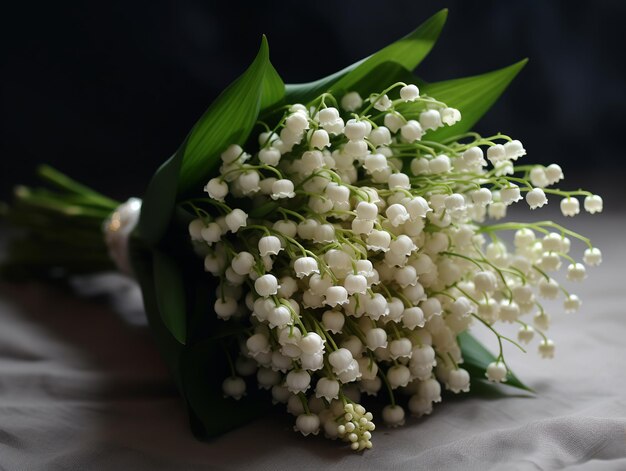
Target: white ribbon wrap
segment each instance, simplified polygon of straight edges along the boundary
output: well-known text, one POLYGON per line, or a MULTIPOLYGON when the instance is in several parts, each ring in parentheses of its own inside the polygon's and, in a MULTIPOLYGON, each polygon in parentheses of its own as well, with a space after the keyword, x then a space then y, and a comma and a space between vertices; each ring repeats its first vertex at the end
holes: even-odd
POLYGON ((116 265, 119 271, 127 275, 132 276, 132 269, 130 263, 128 249, 128 241, 131 233, 137 224, 140 215, 142 202, 140 198, 131 198, 119 206, 105 221, 103 225, 104 238, 108 249, 109 255, 116 265))

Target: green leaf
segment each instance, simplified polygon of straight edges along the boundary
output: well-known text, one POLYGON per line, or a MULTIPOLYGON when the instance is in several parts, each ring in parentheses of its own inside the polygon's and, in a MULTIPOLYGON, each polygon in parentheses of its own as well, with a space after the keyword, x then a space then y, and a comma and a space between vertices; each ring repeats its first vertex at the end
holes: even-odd
MULTIPOLYGON (((246 397, 238 401, 232 398, 225 398, 222 391, 221 384, 224 379, 232 374, 229 369, 229 361, 226 355, 226 343, 210 339, 205 341, 198 342, 186 348, 180 360, 180 369, 184 395, 190 410, 190 418, 193 430, 198 438, 208 438, 217 436, 251 421, 266 412, 271 404, 266 395, 262 394, 256 387, 248 385, 246 397)), ((231 350, 231 355, 236 354, 237 348, 231 350)))
MULTIPOLYGON (((484 380, 487 366, 492 362, 496 361, 496 357, 492 354, 468 332, 463 332, 457 336, 460 345, 464 361, 463 366, 470 374, 474 378, 484 380)), ((525 390, 531 392, 535 392, 525 385, 509 370, 507 380, 504 384, 516 388, 525 390)))
MULTIPOLYGON (((481 75, 433 83, 428 83, 422 86, 421 92, 460 110, 462 115, 462 120, 453 126, 447 126, 427 134, 425 138, 427 140, 440 142, 446 139, 469 131, 491 107, 527 62, 527 58, 510 66, 481 75)), ((404 116, 408 119, 413 119, 417 117, 409 112, 404 116)), ((400 106, 399 111, 403 113, 404 108, 400 106)))
POLYGON ((129 252, 134 275, 140 286, 144 306, 150 327, 151 333, 159 350, 182 393, 182 385, 179 368, 181 355, 185 346, 176 340, 165 324, 161 315, 157 300, 157 294, 154 281, 154 267, 152 251, 144 245, 144 241, 134 233, 129 240, 129 252))
POLYGON ((336 82, 358 66, 367 60, 367 57, 339 71, 321 79, 311 82, 299 84, 285 84, 285 101, 289 103, 305 103, 315 98, 321 94, 329 90, 332 86, 332 84, 336 82))
POLYGON ((354 85, 366 77, 377 67, 386 62, 395 62, 408 71, 413 71, 429 53, 436 42, 447 19, 447 9, 443 9, 421 24, 416 30, 372 55, 332 85, 332 91, 350 91, 354 85))
POLYGON ((257 119, 261 106, 264 88, 273 94, 268 98, 267 103, 272 103, 276 98, 276 73, 274 69, 266 81, 266 74, 269 63, 269 50, 267 40, 264 35, 260 49, 255 59, 246 72, 222 92, 192 129, 183 146, 183 158, 179 182, 179 193, 184 193, 191 189, 198 189, 220 162, 219 154, 230 144, 244 144, 257 119))
POLYGON ((236 143, 243 144, 258 116, 264 90, 269 94, 264 103, 270 104, 280 100, 277 72, 272 68, 267 75, 269 63, 269 55, 267 41, 264 35, 258 55, 246 72, 222 92, 193 128, 177 152, 157 170, 149 184, 144 196, 142 209, 137 232, 151 246, 155 246, 162 239, 171 218, 176 202, 177 195, 196 189, 200 189, 203 182, 219 163, 219 155, 229 144, 236 143))
POLYGON ((401 65, 395 62, 383 62, 374 68, 365 76, 351 85, 349 90, 358 92, 361 96, 366 97, 373 93, 378 93, 394 83, 399 82, 412 83, 416 81, 416 77, 408 70, 401 65))
MULTIPOLYGON (((443 9, 427 20, 411 33, 374 54, 355 63, 338 72, 316 81, 302 84, 286 84, 286 101, 290 103, 299 102, 307 102, 327 91, 353 91, 358 83, 366 79, 373 70, 378 68, 385 63, 395 63, 402 68, 408 71, 414 70, 428 54, 438 38, 447 18, 447 9, 443 9)), ((376 81, 370 79, 369 91, 382 88, 394 82, 393 77, 387 77, 383 75, 376 81)))
POLYGON ((182 344, 186 344, 186 307, 185 292, 182 273, 174 258, 159 250, 153 250, 153 265, 154 285, 157 305, 163 322, 167 328, 178 342, 182 344))
POLYGON ((285 85, 280 76, 271 63, 268 62, 266 72, 263 78, 261 99, 260 110, 265 110, 275 106, 282 102, 285 96, 285 85))
POLYGON ((151 246, 156 246, 163 236, 170 221, 171 215, 175 207, 178 184, 178 180, 182 158, 182 153, 178 152, 163 163, 159 168, 151 179, 143 198, 142 206, 139 221, 135 232, 151 246))

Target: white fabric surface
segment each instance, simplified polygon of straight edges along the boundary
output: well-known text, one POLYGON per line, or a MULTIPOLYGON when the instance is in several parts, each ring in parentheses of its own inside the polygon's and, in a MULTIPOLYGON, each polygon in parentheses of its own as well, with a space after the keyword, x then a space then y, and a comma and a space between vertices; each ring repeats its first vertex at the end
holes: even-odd
MULTIPOLYGON (((584 299, 581 313, 565 315, 556 307, 552 335, 558 346, 555 360, 540 360, 533 347, 527 356, 508 347, 508 360, 519 377, 538 392, 534 396, 507 389, 508 397, 455 399, 439 406, 431 416, 392 430, 381 427, 374 434, 374 449, 361 454, 352 453, 339 443, 320 438, 304 438, 291 431, 292 421, 282 410, 208 443, 197 442, 190 433, 177 394, 146 330, 114 315, 109 303, 81 298, 41 285, 1 285, 0 293, 0 470, 184 470, 209 469, 302 470, 337 469, 520 470, 555 469, 626 470, 626 235, 626 220, 620 216, 575 219, 574 226, 582 227, 602 249, 606 260, 601 267, 590 270, 590 279, 576 292, 584 299)), ((115 291, 120 306, 137 314, 137 293, 119 278, 103 277, 91 289, 115 291)), ((493 347, 495 341, 477 329, 476 333, 493 347)))

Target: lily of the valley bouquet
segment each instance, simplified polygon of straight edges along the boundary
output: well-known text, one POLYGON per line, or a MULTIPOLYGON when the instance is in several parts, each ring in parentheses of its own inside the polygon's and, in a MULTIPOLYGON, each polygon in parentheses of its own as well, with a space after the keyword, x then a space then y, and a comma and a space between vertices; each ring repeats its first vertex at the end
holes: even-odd
POLYGON ((409 416, 430 414, 445 390, 461 394, 482 381, 503 382, 513 387, 526 388, 511 372, 503 354, 505 342, 522 349, 529 345, 545 358, 554 356, 555 347, 547 332, 550 318, 541 301, 561 297, 565 312, 577 311, 582 302, 556 279, 563 264, 569 281, 583 281, 587 268, 601 262, 601 253, 586 238, 551 221, 503 222, 509 206, 519 202, 534 211, 556 196, 564 216, 579 214, 581 200, 589 213, 602 211, 602 198, 586 191, 564 191, 553 187, 564 177, 560 167, 526 164, 524 144, 502 133, 484 137, 471 130, 526 62, 482 75, 428 84, 411 73, 431 49, 446 19, 442 10, 405 38, 329 77, 308 84, 285 85, 269 61, 266 39, 251 66, 216 99, 188 135, 178 151, 157 170, 142 200, 113 201, 44 166, 40 172, 53 190, 20 188, 7 216, 24 230, 11 247, 6 273, 71 275, 116 267, 136 278, 141 287, 148 319, 159 349, 171 369, 189 413, 192 428, 199 437, 211 437, 244 423, 275 404, 294 416, 294 428, 303 435, 318 434, 347 442, 354 451, 371 447, 376 425, 399 426, 409 416), (494 356, 466 331, 472 324, 492 331, 497 352, 494 356), (517 340, 503 336, 498 328, 502 322, 519 325, 517 340), (508 246, 501 237, 507 232, 514 237, 508 246))

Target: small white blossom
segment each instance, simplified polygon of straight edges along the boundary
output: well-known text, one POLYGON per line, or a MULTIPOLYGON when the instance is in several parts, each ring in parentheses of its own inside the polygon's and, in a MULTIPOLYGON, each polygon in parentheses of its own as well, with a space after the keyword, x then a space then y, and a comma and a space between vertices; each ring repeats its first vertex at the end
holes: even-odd
POLYGON ((556 164, 550 164, 545 170, 545 176, 549 185, 552 185, 563 179, 564 177, 562 170, 560 166, 556 164))
POLYGON ((346 304, 348 301, 348 293, 346 289, 342 286, 331 286, 326 290, 324 303, 332 307, 339 305, 346 304))
POLYGON ((384 410, 382 412, 383 419, 386 425, 393 428, 403 425, 405 421, 405 413, 403 408, 397 405, 393 406, 389 405, 382 409, 384 410))
POLYGON ((294 263, 294 269, 298 278, 302 278, 315 273, 320 274, 317 262, 314 258, 310 257, 303 257, 298 259, 294 263))
POLYGON ((254 284, 255 290, 260 296, 265 297, 277 294, 279 285, 278 286, 278 281, 274 275, 270 274, 265 274, 256 279, 254 284))
POLYGON ((592 214, 602 212, 603 208, 603 202, 602 198, 598 195, 591 195, 585 197, 584 203, 584 207, 586 211, 592 214))
POLYGON ((493 165, 506 159, 507 155, 504 145, 499 144, 492 146, 487 149, 487 158, 493 165))
POLYGON ((465 369, 460 368, 452 370, 448 373, 446 384, 446 388, 454 393, 467 392, 469 391, 470 383, 470 377, 468 372, 465 369))
POLYGON ((586 270, 584 265, 580 263, 573 263, 568 266, 567 273, 567 279, 571 281, 583 281, 586 277, 586 270))
POLYGON ((406 124, 402 125, 400 129, 402 137, 408 141, 408 142, 412 142, 420 140, 424 132, 421 124, 417 121, 413 120, 409 120, 406 124))
POLYGON ((310 139, 311 145, 314 148, 318 149, 322 149, 329 146, 330 142, 328 132, 322 129, 317 129, 319 130, 314 131, 310 139))
POLYGON ((434 130, 442 126, 441 115, 437 110, 427 110, 419 114, 419 122, 423 130, 434 130))
POLYGON ((580 308, 582 303, 580 299, 577 295, 573 294, 571 294, 564 300, 564 304, 563 302, 565 312, 570 313, 577 312, 580 308))
POLYGON ((461 113, 458 109, 452 108, 445 108, 440 110, 441 120, 445 125, 451 126, 458 122, 462 119, 461 113))
POLYGON ((306 392, 309 388, 311 379, 310 374, 303 370, 291 370, 287 375, 285 379, 285 383, 290 392, 296 394, 302 392, 306 392))
POLYGON ((228 193, 228 184, 224 181, 219 178, 213 178, 208 182, 204 188, 204 191, 209 194, 210 197, 218 201, 222 201, 223 203, 225 197, 228 193))
POLYGON ((506 157, 508 160, 512 160, 514 161, 523 156, 527 154, 522 144, 519 140, 512 140, 512 141, 505 143, 504 146, 506 157))
POLYGON ((225 220, 226 224, 230 230, 234 233, 238 231, 241 227, 245 227, 247 225, 247 221, 248 215, 242 210, 237 208, 226 215, 225 220))
POLYGON ((358 93, 353 91, 346 94, 342 97, 341 102, 341 107, 348 112, 352 112, 357 110, 362 107, 363 102, 362 98, 358 93))
POLYGON ((408 85, 404 86, 400 89, 400 96, 403 101, 408 102, 414 101, 419 98, 419 90, 417 86, 413 84, 408 85))
POLYGON ((486 371, 485 375, 489 381, 496 382, 500 383, 505 381, 508 373, 507 369, 504 363, 499 361, 497 362, 493 362, 488 365, 486 371))
POLYGON ((292 198, 297 195, 294 192, 294 186, 291 180, 282 179, 280 180, 276 180, 272 185, 272 199, 276 200, 284 198, 292 198))
POLYGON ((375 105, 373 105, 376 110, 381 111, 385 111, 391 107, 392 103, 388 96, 386 95, 375 95, 370 98, 370 101, 375 105))
POLYGON ((222 384, 222 389, 225 397, 231 397, 237 400, 241 399, 245 393, 246 387, 244 380, 240 377, 232 376, 225 379, 222 384))
POLYGON ((275 236, 269 235, 270 236, 265 236, 260 239, 258 245, 259 252, 262 257, 269 255, 277 255, 282 249, 281 242, 279 238, 275 236))
POLYGON ((587 248, 584 253, 583 259, 586 264, 590 266, 599 266, 602 261, 602 254, 600 249, 594 247, 592 248, 587 248))
POLYGON ((555 346, 553 341, 549 339, 545 340, 542 340, 538 348, 538 350, 540 354, 543 358, 553 358, 554 354, 555 346))
POLYGON ((560 208, 563 215, 572 217, 580 213, 580 205, 578 199, 568 197, 561 200, 560 204, 560 208))
POLYGON ((509 186, 500 190, 500 197, 502 202, 507 205, 518 201, 522 198, 519 187, 514 184, 509 184, 509 186))
POLYGON ((547 204, 547 199, 545 194, 541 188, 534 188, 526 194, 526 200, 531 209, 539 208, 547 204))

